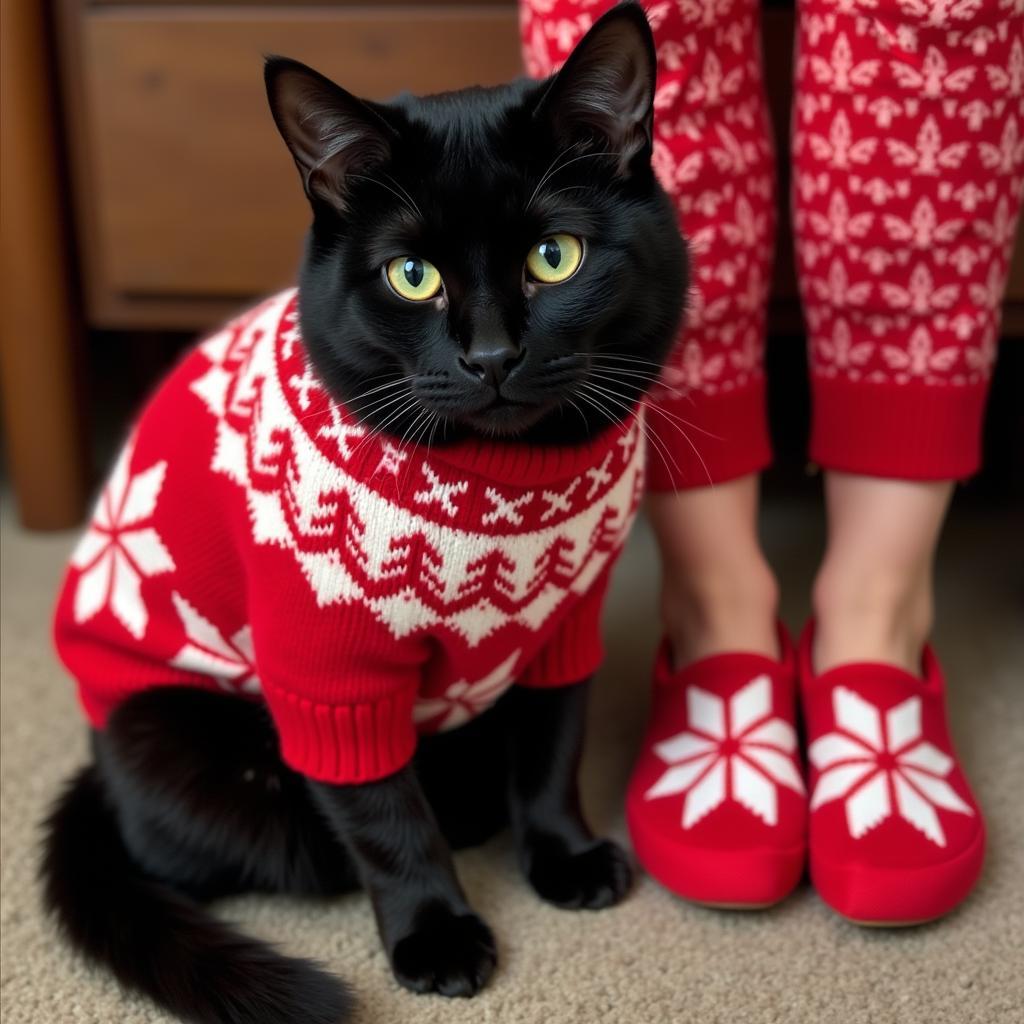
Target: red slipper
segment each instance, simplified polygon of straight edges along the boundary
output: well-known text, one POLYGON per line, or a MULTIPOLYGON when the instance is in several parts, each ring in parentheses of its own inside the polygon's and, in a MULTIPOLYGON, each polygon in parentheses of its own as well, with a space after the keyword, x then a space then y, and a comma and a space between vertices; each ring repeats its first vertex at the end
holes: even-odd
POLYGON ((629 785, 625 807, 636 856, 648 872, 674 893, 696 902, 735 908, 765 907, 784 899, 800 881, 805 858, 806 798, 795 733, 795 661, 789 635, 780 627, 781 660, 750 653, 717 654, 673 672, 667 643, 663 643, 655 666, 653 699, 649 725, 629 785))
POLYGON ((807 738, 811 796, 809 842, 811 878, 822 899, 840 914, 861 924, 902 925, 925 922, 948 913, 967 896, 978 878, 984 857, 985 833, 982 815, 957 760, 946 722, 944 681, 933 650, 924 648, 921 679, 891 665, 871 663, 846 664, 815 677, 812 662, 813 623, 801 637, 799 660, 807 738))

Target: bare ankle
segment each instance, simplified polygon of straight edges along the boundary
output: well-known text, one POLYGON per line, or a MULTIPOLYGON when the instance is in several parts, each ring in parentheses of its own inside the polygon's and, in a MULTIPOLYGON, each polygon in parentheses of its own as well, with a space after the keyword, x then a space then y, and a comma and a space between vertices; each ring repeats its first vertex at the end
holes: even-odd
POLYGON ((820 673, 840 665, 864 661, 878 662, 895 665, 915 674, 920 674, 922 651, 931 630, 933 617, 931 582, 927 574, 914 578, 895 578, 883 572, 847 580, 837 579, 824 569, 815 586, 813 601, 816 622, 814 648, 815 670, 820 673))
POLYGON ((814 656, 818 672, 851 662, 870 661, 891 664, 919 675, 922 651, 932 626, 933 565, 941 526, 954 488, 951 481, 911 481, 829 472, 825 479, 830 534, 825 557, 815 584, 813 602, 817 621, 814 656))
POLYGON ((651 495, 646 508, 658 538, 663 564, 662 615, 677 667, 714 654, 745 650, 778 657, 776 626, 778 586, 761 550, 757 531, 758 477, 751 474, 710 487, 696 488, 673 495, 651 495))
POLYGON ((774 658, 779 656, 777 629, 778 585, 766 562, 756 559, 730 573, 725 566, 715 572, 699 575, 683 567, 667 568, 662 594, 662 613, 676 667, 719 653, 748 651, 774 658))

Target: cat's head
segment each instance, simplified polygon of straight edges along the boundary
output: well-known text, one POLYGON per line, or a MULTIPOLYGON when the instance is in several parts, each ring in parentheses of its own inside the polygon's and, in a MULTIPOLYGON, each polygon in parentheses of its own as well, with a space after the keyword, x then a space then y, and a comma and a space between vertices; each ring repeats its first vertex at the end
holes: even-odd
POLYGON ((361 101, 306 66, 280 57, 267 60, 266 81, 273 115, 298 167, 315 216, 300 277, 300 323, 315 368, 333 395, 370 426, 410 440, 429 436, 436 443, 477 434, 552 443, 577 443, 624 417, 657 376, 677 331, 686 285, 686 256, 671 204, 651 172, 655 52, 650 28, 639 6, 627 3, 608 12, 582 39, 560 72, 548 79, 420 97, 404 95, 386 104, 361 101))

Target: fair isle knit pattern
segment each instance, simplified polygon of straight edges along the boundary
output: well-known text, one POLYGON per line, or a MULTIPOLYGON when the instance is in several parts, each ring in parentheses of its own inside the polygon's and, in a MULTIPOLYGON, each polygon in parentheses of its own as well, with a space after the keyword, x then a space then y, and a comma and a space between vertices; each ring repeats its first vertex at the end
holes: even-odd
MULTIPOLYGON (((793 113, 787 162, 792 166, 793 229, 801 300, 806 320, 814 411, 810 457, 828 469, 913 479, 949 479, 968 475, 978 468, 983 410, 999 335, 1000 313, 1024 190, 1024 0, 798 0, 793 113)), ((760 30, 761 0, 656 0, 643 4, 654 31, 659 67, 655 104, 653 167, 674 201, 693 256, 694 274, 686 327, 665 372, 666 389, 651 402, 650 427, 667 456, 651 460, 651 489, 702 486, 759 470, 769 462, 763 375, 765 321, 776 225, 775 153, 765 92, 760 30)), ((613 0, 520 0, 526 69, 535 76, 551 74, 613 0)))
POLYGON ((296 293, 290 290, 269 300, 202 343, 176 370, 147 407, 97 504, 92 523, 74 554, 56 617, 58 652, 78 682, 83 706, 97 727, 127 695, 153 685, 182 684, 215 688, 268 702, 287 763, 310 776, 339 783, 375 779, 399 769, 413 753, 416 733, 456 727, 490 707, 513 682, 538 686, 570 684, 593 672, 601 659, 600 610, 609 572, 635 515, 643 485, 642 426, 636 417, 576 449, 472 441, 426 450, 371 432, 328 396, 308 362, 299 331, 296 293))

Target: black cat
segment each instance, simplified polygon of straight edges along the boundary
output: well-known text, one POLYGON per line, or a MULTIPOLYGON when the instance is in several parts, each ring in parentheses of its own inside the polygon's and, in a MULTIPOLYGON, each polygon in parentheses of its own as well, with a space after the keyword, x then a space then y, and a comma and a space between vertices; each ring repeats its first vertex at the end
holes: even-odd
MULTIPOLYGON (((331 394, 379 432, 444 445, 475 437, 498 437, 495 445, 582 445, 630 414, 656 376, 675 336, 686 286, 686 260, 674 213, 651 170, 655 47, 641 8, 628 3, 606 14, 583 39, 561 72, 550 79, 379 104, 360 101, 300 63, 268 59, 265 77, 274 118, 298 165, 315 215, 300 279, 301 329, 315 370, 331 394), (407 405, 359 404, 369 382, 412 378, 407 405), (428 254, 394 260, 394 251, 428 254)), ((485 984, 496 962, 494 937, 468 904, 453 870, 450 849, 480 842, 510 823, 524 874, 541 897, 565 908, 601 908, 618 902, 632 881, 629 862, 614 844, 594 838, 580 814, 577 780, 587 683, 549 689, 513 687, 490 710, 460 729, 422 739, 412 765, 376 782, 337 786, 302 777, 284 765, 270 718, 261 704, 181 685, 151 689, 126 699, 92 737, 94 761, 72 781, 48 820, 43 869, 46 903, 77 948, 181 1018, 205 1024, 337 1024, 351 1011, 346 986, 310 962, 285 957, 214 919, 202 904, 218 896, 250 890, 331 895, 361 886, 368 890, 395 977, 411 990, 469 997, 485 984)))

